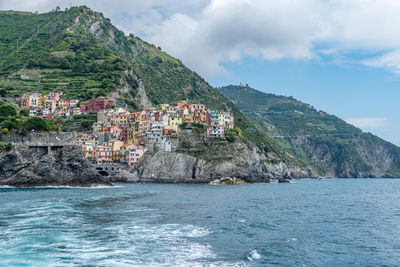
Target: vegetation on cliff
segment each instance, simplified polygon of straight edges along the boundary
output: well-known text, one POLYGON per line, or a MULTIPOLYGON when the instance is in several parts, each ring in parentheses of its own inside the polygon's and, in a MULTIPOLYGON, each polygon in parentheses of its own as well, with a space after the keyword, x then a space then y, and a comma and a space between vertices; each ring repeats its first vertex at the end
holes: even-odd
POLYGON ((22 12, 0 12, 0 88, 5 88, 9 97, 17 97, 24 92, 33 91, 39 92, 56 90, 63 92, 65 97, 85 100, 95 97, 110 95, 117 98, 120 104, 137 111, 147 104, 173 103, 186 98, 192 102, 200 102, 213 108, 232 112, 235 117, 235 123, 249 143, 257 145, 265 154, 272 152, 284 161, 294 161, 275 141, 267 136, 257 124, 245 116, 216 89, 212 87, 201 77, 183 65, 181 61, 168 55, 159 48, 140 39, 132 34, 127 36, 111 24, 110 20, 86 7, 74 7, 64 11, 57 11, 41 14, 22 12))
POLYGON ((400 148, 369 133, 364 133, 359 129, 334 116, 322 111, 317 110, 310 105, 301 102, 293 98, 260 92, 249 87, 237 86, 226 86, 219 90, 229 99, 245 114, 257 122, 269 136, 274 137, 277 142, 298 159, 307 165, 311 166, 322 175, 342 177, 365 177, 400 176, 400 148))

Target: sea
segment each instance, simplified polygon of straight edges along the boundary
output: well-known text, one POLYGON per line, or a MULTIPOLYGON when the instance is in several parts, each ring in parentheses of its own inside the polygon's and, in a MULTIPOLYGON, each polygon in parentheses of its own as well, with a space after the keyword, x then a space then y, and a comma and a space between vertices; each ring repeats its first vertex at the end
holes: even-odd
POLYGON ((287 184, 212 185, 201 184, 118 184, 112 187, 79 188, 63 187, 48 187, 29 189, 21 189, 6 187, 0 188, 0 266, 250 266, 400 266, 400 179, 306 179, 287 184))

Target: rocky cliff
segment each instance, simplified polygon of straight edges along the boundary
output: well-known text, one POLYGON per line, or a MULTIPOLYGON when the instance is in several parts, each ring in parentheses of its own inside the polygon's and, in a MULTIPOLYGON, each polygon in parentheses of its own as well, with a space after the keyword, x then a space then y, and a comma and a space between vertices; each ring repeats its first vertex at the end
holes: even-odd
POLYGON ((128 181, 133 182, 161 182, 174 183, 178 182, 193 183, 206 183, 218 180, 235 179, 239 181, 250 182, 270 182, 271 179, 292 178, 310 178, 317 177, 316 173, 309 169, 304 169, 294 165, 289 165, 281 161, 276 163, 277 159, 272 153, 268 159, 257 147, 243 142, 239 135, 229 142, 225 139, 213 138, 208 138, 197 132, 192 130, 186 131, 182 130, 179 142, 179 146, 177 150, 173 152, 168 152, 161 150, 146 154, 138 163, 132 171, 133 174, 128 181))
POLYGON ((55 186, 89 186, 103 184, 110 185, 108 179, 100 176, 91 164, 85 161, 79 147, 72 146, 60 147, 53 147, 49 149, 46 147, 26 147, 18 146, 7 152, 0 153, 0 185, 5 185, 21 187, 42 186, 54 185, 55 186))
MULTIPOLYGON (((88 186, 103 184, 109 185, 113 182, 119 182, 138 183, 142 182, 175 183, 207 183, 211 182, 234 183, 269 182, 273 179, 309 178, 317 176, 313 171, 285 163, 273 154, 266 155, 260 151, 258 147, 246 142, 239 132, 228 141, 224 138, 210 138, 205 136, 201 129, 182 129, 181 134, 176 141, 177 145, 171 153, 159 148, 147 153, 132 169, 119 172, 112 176, 104 177, 98 174, 93 165, 85 160, 79 146, 56 146, 50 147, 42 146, 14 145, 11 151, 0 153, 0 185, 4 185, 24 187, 53 185, 88 186)), ((49 136, 45 135, 40 138, 48 141, 49 136)), ((34 139, 31 135, 30 139, 34 139)))
POLYGON ((159 151, 155 153, 146 155, 137 166, 131 181, 134 182, 154 182, 177 183, 181 182, 188 183, 205 183, 233 178, 250 183, 259 182, 269 182, 273 179, 288 178, 288 179, 317 177, 312 171, 293 166, 288 166, 283 163, 275 164, 267 163, 263 155, 253 151, 247 150, 240 154, 234 156, 230 159, 220 161, 200 159, 184 153, 159 151))

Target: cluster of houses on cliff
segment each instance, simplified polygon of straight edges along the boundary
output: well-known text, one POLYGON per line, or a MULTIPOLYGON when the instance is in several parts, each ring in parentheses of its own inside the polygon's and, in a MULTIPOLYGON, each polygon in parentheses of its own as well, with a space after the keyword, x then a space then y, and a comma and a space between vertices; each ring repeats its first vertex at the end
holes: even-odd
POLYGON ((224 137, 226 129, 234 128, 234 116, 228 112, 208 108, 203 104, 192 104, 187 101, 180 101, 176 105, 162 104, 154 108, 146 108, 141 111, 131 113, 122 108, 118 108, 116 100, 112 98, 99 98, 91 99, 87 104, 78 106, 78 100, 60 100, 60 93, 51 93, 47 95, 28 93, 21 96, 21 108, 28 108, 32 116, 42 115, 46 117, 78 114, 86 112, 97 112, 97 121, 93 126, 93 131, 78 134, 77 143, 81 146, 86 158, 99 165, 105 165, 117 163, 131 165, 137 162, 147 150, 156 148, 171 151, 176 143, 179 133, 183 125, 202 125, 205 129, 205 134, 209 137, 224 137))
POLYGON ((209 110, 204 104, 190 104, 186 101, 181 101, 174 105, 164 104, 160 105, 155 108, 146 108, 141 111, 131 113, 121 108, 117 108, 109 109, 107 104, 102 108, 92 106, 88 104, 84 109, 97 112, 97 121, 93 126, 93 131, 90 133, 81 133, 77 141, 81 145, 87 159, 91 160, 99 165, 117 163, 131 165, 137 162, 147 150, 156 147, 170 152, 183 124, 202 124, 206 130, 206 135, 210 137, 224 137, 225 129, 229 129, 234 127, 234 117, 227 112, 215 110, 209 110))
POLYGON ((52 92, 44 95, 39 93, 26 93, 22 95, 20 101, 20 105, 21 109, 28 109, 30 116, 39 116, 44 118, 48 118, 60 116, 67 117, 81 113, 80 109, 78 106, 80 100, 66 100, 61 98, 62 93, 56 92, 52 92))

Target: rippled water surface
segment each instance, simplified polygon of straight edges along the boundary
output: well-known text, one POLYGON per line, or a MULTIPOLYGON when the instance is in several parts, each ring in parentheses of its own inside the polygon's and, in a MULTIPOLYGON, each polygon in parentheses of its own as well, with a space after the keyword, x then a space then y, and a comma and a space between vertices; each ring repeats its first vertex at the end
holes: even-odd
POLYGON ((291 184, 262 184, 231 186, 193 185, 122 185, 111 188, 79 189, 71 188, 50 188, 26 189, 0 188, 0 266, 193 266, 380 266, 400 266, 400 180, 373 180, 337 179, 332 180, 304 180, 291 184))

